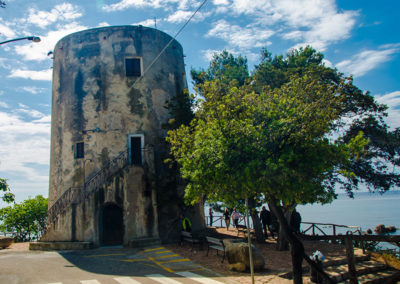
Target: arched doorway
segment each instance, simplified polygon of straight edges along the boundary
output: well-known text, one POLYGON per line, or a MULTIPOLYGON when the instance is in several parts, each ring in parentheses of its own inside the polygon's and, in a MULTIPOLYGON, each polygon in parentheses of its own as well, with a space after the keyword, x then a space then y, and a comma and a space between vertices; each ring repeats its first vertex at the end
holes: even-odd
POLYGON ((123 211, 120 207, 115 204, 109 203, 104 206, 102 210, 101 222, 100 226, 101 230, 101 245, 119 245, 123 244, 124 227, 123 222, 123 211))

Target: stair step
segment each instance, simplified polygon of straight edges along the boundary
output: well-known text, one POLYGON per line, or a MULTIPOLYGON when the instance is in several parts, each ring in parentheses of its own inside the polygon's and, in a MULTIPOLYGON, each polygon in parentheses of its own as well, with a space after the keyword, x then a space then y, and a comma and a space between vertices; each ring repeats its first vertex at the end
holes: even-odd
MULTIPOLYGON (((347 266, 347 258, 339 257, 335 257, 337 258, 331 258, 328 260, 323 262, 324 267, 335 266, 343 265, 346 264, 347 266)), ((355 258, 356 262, 357 263, 370 260, 370 256, 368 255, 364 255, 360 256, 356 256, 355 258)))
MULTIPOLYGON (((398 283, 399 280, 400 282, 400 271, 393 269, 386 269, 386 270, 357 276, 358 282, 360 284, 394 284, 398 283)), ((344 281, 338 283, 350 283, 348 279, 344 281)))
MULTIPOLYGON (((384 270, 388 267, 386 265, 378 262, 372 261, 362 261, 364 262, 356 263, 357 276, 358 275, 362 275, 372 273, 376 273, 380 271, 384 270)), ((343 265, 326 267, 324 270, 337 282, 344 281, 349 278, 348 268, 348 264, 341 264, 343 265)))
POLYGON ((146 237, 148 238, 137 238, 133 239, 128 242, 128 246, 134 248, 141 248, 145 247, 156 246, 161 245, 161 240, 158 238, 150 237, 146 237))

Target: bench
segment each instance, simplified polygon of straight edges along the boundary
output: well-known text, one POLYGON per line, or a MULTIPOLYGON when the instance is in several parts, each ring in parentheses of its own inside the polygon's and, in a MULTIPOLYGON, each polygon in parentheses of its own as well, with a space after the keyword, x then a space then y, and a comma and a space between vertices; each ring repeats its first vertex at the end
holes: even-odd
POLYGON ((223 253, 223 257, 222 262, 224 262, 225 256, 225 246, 222 239, 214 238, 215 237, 210 237, 206 236, 207 246, 207 255, 208 257, 209 249, 211 248, 215 249, 217 251, 217 255, 218 255, 218 251, 222 251, 223 253))
POLYGON ((246 236, 247 230, 247 226, 243 225, 237 225, 236 227, 238 234, 237 233, 238 238, 241 232, 242 234, 243 232, 244 236, 246 236))
POLYGON ((193 250, 195 244, 201 244, 201 240, 193 236, 190 232, 182 231, 181 232, 181 244, 182 246, 183 242, 187 242, 191 244, 193 250))

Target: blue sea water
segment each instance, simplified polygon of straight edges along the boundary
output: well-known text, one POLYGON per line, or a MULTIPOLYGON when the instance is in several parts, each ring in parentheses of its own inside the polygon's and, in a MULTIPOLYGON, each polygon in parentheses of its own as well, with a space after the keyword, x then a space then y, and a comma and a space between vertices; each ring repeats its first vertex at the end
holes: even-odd
MULTIPOLYGON (((380 224, 387 226, 395 226, 399 230, 395 233, 400 235, 400 190, 389 191, 383 194, 364 192, 356 192, 353 200, 344 194, 339 194, 337 199, 331 203, 324 205, 316 204, 300 205, 296 207, 302 218, 302 222, 319 223, 325 223, 361 227, 362 232, 370 228, 373 231, 376 226, 380 224)), ((206 204, 204 212, 208 217, 208 207, 206 204)), ((308 225, 302 223, 303 231, 308 225)), ((222 213, 213 213, 218 217, 222 213)), ((220 226, 219 220, 217 225, 220 226)), ((338 233, 342 233, 339 229, 338 233)))
POLYGON ((330 204, 324 205, 314 204, 297 206, 297 210, 301 214, 303 222, 327 223, 354 226, 359 226, 364 231, 370 228, 372 231, 377 225, 382 224, 386 226, 394 226, 399 229, 395 234, 400 234, 400 189, 393 191, 389 191, 383 194, 364 192, 357 192, 353 200, 344 194, 339 194, 338 198, 330 204))

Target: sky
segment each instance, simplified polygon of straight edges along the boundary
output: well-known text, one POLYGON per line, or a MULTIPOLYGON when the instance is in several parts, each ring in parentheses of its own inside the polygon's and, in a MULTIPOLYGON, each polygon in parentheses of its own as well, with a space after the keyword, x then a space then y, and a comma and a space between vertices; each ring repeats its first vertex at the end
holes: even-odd
MULTIPOLYGON (((324 54, 326 66, 335 67, 347 75, 353 75, 355 84, 364 91, 369 91, 379 102, 389 105, 389 115, 387 122, 392 129, 400 126, 400 37, 398 17, 400 9, 400 0, 373 1, 369 0, 206 0, 204 5, 177 37, 184 50, 187 75, 191 69, 207 68, 214 53, 225 49, 236 55, 247 56, 250 71, 260 58, 261 49, 265 47, 274 55, 285 54, 293 48, 310 45, 324 54)), ((62 37, 77 31, 104 26, 127 25, 141 25, 156 28, 174 36, 205 0, 131 0, 48 1, 6 0, 6 9, 0 9, 0 41, 35 35, 41 37, 41 42, 35 43, 25 40, 0 45, 0 178, 6 178, 18 202, 40 194, 47 197, 49 176, 52 75, 52 55, 47 55, 62 37)))

